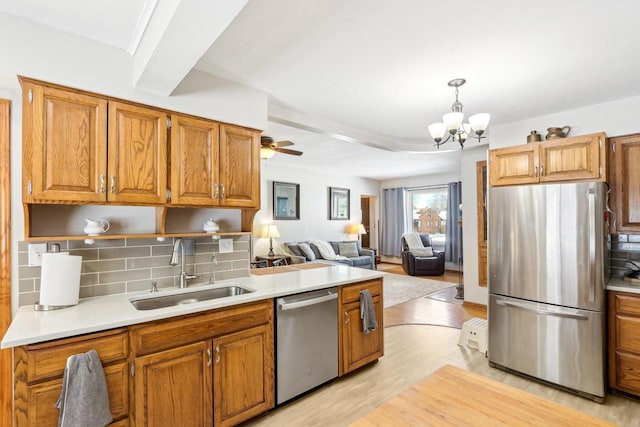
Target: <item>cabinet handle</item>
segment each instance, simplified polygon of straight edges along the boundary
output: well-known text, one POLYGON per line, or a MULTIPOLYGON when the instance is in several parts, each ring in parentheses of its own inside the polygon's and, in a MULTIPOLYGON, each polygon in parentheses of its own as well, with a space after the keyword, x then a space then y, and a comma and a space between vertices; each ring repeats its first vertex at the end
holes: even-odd
POLYGON ((221 193, 221 197, 219 198, 224 199, 225 197, 225 189, 224 184, 221 184, 222 189, 221 193))
POLYGON ((538 168, 536 165, 534 168, 534 177, 538 177, 538 168))
POLYGON ((100 187, 99 191, 100 193, 104 193, 105 191, 105 177, 102 173, 100 176, 100 187))
POLYGON ((349 316, 347 311, 345 311, 344 314, 344 323, 347 324, 349 323, 349 316))
POLYGON ((111 183, 110 190, 112 194, 115 193, 115 176, 112 175, 111 178, 111 183))
POLYGON ((220 350, 219 345, 216 345, 216 364, 219 364, 221 359, 220 354, 220 350))
POLYGON ((544 176, 545 175, 544 166, 545 165, 541 165, 540 168, 540 176, 544 176))
POLYGON ((220 198, 219 197, 219 184, 214 184, 214 188, 215 190, 213 198, 216 199, 220 198))
POLYGON ((208 359, 207 362, 207 366, 210 367, 212 363, 212 357, 211 350, 209 349, 207 349, 207 355, 208 359))

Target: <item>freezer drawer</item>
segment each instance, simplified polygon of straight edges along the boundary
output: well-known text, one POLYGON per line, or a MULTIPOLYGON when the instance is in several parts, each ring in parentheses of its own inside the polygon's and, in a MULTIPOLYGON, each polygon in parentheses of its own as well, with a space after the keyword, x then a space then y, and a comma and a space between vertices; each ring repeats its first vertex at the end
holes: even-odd
POLYGON ((600 398, 604 397, 605 391, 604 346, 604 313, 567 308, 490 294, 489 307, 489 361, 500 366, 565 387, 600 398))

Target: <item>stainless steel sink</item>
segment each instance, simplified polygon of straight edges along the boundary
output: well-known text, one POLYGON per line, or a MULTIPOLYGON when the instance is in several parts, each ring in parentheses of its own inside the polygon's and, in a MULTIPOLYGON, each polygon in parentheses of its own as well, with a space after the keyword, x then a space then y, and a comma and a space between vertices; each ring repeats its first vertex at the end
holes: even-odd
POLYGON ((167 295, 162 295, 155 297, 140 297, 129 300, 137 310, 150 310, 180 305, 227 297, 240 295, 253 292, 255 291, 238 285, 228 286, 183 293, 167 295))

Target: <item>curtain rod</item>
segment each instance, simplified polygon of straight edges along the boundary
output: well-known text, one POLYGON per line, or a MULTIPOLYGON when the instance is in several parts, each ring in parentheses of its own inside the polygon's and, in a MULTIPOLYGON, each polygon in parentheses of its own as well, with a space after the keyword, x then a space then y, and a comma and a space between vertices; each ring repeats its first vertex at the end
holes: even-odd
POLYGON ((406 190, 409 191, 426 189, 437 188, 447 188, 448 184, 449 183, 444 183, 446 184, 439 184, 427 185, 412 187, 405 187, 406 190))

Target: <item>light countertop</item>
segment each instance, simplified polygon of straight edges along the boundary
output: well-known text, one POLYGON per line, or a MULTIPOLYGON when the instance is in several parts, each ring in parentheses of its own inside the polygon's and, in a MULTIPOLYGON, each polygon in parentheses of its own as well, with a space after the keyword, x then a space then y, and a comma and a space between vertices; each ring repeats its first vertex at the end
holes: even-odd
POLYGON ((607 284, 606 289, 610 291, 617 291, 622 292, 635 293, 640 294, 640 282, 624 280, 624 279, 615 277, 617 278, 611 278, 607 284))
POLYGON ((292 271, 278 274, 258 275, 229 280, 220 281, 213 285, 195 285, 182 290, 174 288, 164 289, 157 293, 139 292, 81 299, 78 305, 54 311, 34 311, 33 306, 20 307, 1 343, 0 348, 7 348, 57 339, 183 315, 314 290, 382 277, 384 272, 331 264, 327 267, 292 271), (135 309, 130 302, 131 298, 143 296, 160 296, 174 293, 195 291, 215 287, 229 286, 235 284, 252 289, 256 292, 182 305, 145 311, 135 309))

